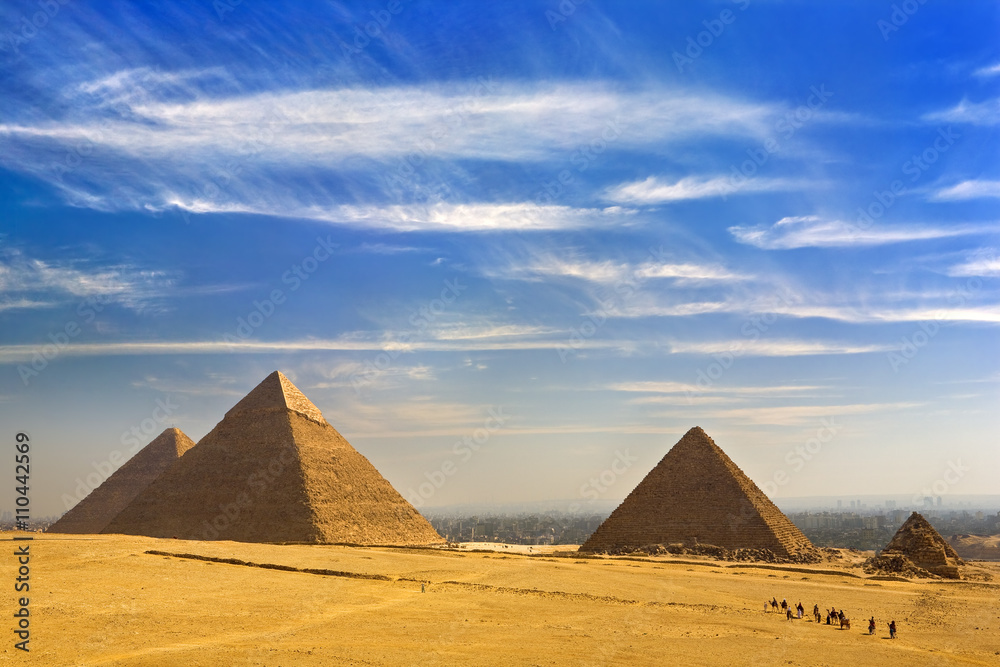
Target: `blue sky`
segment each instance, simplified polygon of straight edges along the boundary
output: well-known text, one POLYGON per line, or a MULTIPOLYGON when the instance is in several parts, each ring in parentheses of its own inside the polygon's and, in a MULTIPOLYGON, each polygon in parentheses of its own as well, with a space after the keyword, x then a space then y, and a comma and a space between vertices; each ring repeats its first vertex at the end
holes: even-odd
POLYGON ((0 413, 7 437, 25 429, 34 437, 33 502, 38 513, 60 513, 88 479, 169 425, 202 438, 237 400, 275 368, 284 371, 397 488, 421 506, 562 499, 578 504, 623 498, 686 430, 699 424, 774 498, 814 495, 996 493, 1000 317, 999 8, 995 3, 768 2, 266 3, 193 3, 5 3, 0 12, 0 413))

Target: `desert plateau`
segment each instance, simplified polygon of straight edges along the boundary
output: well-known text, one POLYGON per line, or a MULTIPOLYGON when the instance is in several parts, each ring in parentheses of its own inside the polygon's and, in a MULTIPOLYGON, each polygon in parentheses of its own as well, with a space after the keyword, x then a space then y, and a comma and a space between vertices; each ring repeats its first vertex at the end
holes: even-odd
MULTIPOLYGON (((866 577, 859 566, 866 554, 844 551, 830 562, 796 566, 722 562, 698 556, 634 557, 580 556, 574 547, 536 547, 465 544, 460 548, 396 548, 206 542, 114 535, 43 535, 34 538, 32 664, 141 665, 617 665, 928 665, 1000 665, 1000 563, 971 563, 976 575, 993 581, 895 580, 866 577), (853 622, 850 631, 806 618, 787 621, 782 613, 763 612, 763 601, 775 598, 812 607, 845 609, 853 622), (890 641, 886 625, 894 619, 899 627, 898 638, 890 641), (875 636, 868 636, 866 620, 873 615, 878 623, 875 636)), ((24 659, 5 645, 2 660, 24 659)))

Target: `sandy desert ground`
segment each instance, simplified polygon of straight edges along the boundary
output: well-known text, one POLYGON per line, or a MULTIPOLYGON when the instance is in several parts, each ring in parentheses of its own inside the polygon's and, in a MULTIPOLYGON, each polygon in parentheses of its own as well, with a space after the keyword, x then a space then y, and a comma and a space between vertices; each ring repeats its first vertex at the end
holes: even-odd
MULTIPOLYGON (((558 549, 495 549, 491 551, 269 545, 128 537, 36 534, 32 543, 31 654, 25 657, 9 636, 0 655, 3 662, 45 665, 586 665, 1000 665, 1000 563, 981 564, 995 576, 992 582, 904 582, 861 578, 859 568, 829 564, 808 567, 742 566, 695 558, 570 558, 558 549), (846 608, 854 622, 850 631, 761 611, 764 601, 774 596, 807 606, 846 608), (274 569, 158 554, 149 551, 268 564, 289 569, 274 569), (900 638, 890 642, 885 624, 895 617, 900 638), (868 637, 866 619, 873 614, 879 623, 876 635, 868 637)), ((3 571, 13 580, 12 557, 3 571)), ((7 593, 7 609, 14 609, 13 592, 7 593)))

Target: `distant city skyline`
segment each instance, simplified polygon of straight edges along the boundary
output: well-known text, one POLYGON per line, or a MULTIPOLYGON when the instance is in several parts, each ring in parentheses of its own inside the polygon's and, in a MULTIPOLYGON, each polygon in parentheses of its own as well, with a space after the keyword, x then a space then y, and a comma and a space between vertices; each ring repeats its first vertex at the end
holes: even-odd
POLYGON ((273 370, 283 371, 400 493, 422 509, 466 503, 566 501, 580 505, 621 501, 691 427, 700 426, 775 503, 802 496, 952 497, 1000 493, 1000 345, 1000 145, 1000 8, 994 3, 927 3, 902 16, 894 3, 731 2, 439 3, 424 1, 343 5, 163 2, 55 5, 37 27, 38 3, 18 0, 0 6, 0 189, 0 417, 10 441, 19 430, 32 434, 32 508, 36 516, 56 514, 168 426, 199 440, 251 389, 273 370))

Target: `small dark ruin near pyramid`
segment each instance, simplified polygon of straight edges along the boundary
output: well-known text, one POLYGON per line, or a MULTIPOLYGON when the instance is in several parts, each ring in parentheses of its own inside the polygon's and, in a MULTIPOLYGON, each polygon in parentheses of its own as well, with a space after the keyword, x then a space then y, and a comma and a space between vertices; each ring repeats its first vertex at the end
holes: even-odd
POLYGON ((700 427, 694 427, 682 437, 608 518, 580 548, 582 552, 615 551, 639 548, 648 545, 682 543, 686 545, 708 544, 730 550, 746 549, 768 550, 782 559, 815 553, 812 544, 700 427))
POLYGON ((125 463, 87 496, 46 530, 52 533, 73 533, 78 534, 99 533, 136 497, 187 451, 196 444, 177 428, 168 428, 125 463))
POLYGON ((111 522, 104 532, 204 540, 230 540, 247 542, 340 543, 372 545, 415 545, 444 542, 426 519, 390 485, 386 479, 325 420, 321 412, 282 373, 275 371, 226 413, 222 421, 170 469, 142 492, 111 522))

